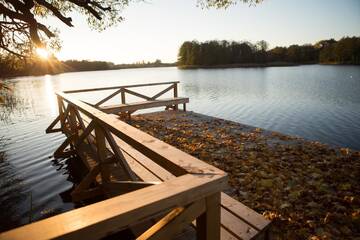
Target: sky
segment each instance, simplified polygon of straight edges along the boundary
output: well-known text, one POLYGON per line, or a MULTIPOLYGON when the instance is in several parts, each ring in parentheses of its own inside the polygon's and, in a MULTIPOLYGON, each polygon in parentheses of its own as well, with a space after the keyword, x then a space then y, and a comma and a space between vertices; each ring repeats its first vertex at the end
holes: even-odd
POLYGON ((125 20, 117 25, 100 32, 92 30, 86 24, 85 17, 77 14, 72 15, 74 27, 70 28, 60 22, 54 23, 54 19, 50 19, 48 23, 55 25, 60 31, 60 37, 62 41, 62 49, 56 55, 60 60, 75 59, 100 60, 118 63, 132 63, 140 61, 152 61, 159 59, 163 62, 176 62, 178 50, 184 41, 193 40, 203 41, 210 40, 230 40, 239 41, 246 40, 254 43, 260 40, 266 40, 271 48, 277 46, 287 46, 295 44, 315 43, 320 40, 332 38, 339 39, 345 36, 360 36, 360 0, 267 0, 255 6, 239 3, 226 9, 204 9, 196 6, 197 0, 149 0, 143 1, 135 0, 121 13, 125 20))

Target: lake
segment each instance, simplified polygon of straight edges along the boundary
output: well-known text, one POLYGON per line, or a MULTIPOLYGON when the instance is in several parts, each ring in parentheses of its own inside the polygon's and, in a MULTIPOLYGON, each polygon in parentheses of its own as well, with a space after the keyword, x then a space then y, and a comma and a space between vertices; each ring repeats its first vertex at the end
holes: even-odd
MULTIPOLYGON (((70 201, 69 194, 75 180, 70 173, 72 159, 54 159, 51 155, 65 138, 60 134, 45 134, 45 129, 57 115, 57 105, 54 92, 60 90, 87 88, 155 82, 180 81, 179 95, 189 97, 188 110, 197 112, 288 134, 337 146, 360 149, 360 66, 338 66, 308 65, 307 66, 228 69, 179 70, 175 68, 152 68, 89 72, 67 73, 53 76, 27 77, 15 78, 8 81, 13 88, 16 99, 11 107, 0 109, 4 118, 0 123, 1 149, 4 160, 0 162, 0 231, 72 209, 76 206, 70 201)), ((138 89, 150 95, 161 87, 138 89)), ((110 92, 96 94, 96 99, 107 96, 110 92)), ((94 96, 83 94, 88 101, 94 100, 94 96)))

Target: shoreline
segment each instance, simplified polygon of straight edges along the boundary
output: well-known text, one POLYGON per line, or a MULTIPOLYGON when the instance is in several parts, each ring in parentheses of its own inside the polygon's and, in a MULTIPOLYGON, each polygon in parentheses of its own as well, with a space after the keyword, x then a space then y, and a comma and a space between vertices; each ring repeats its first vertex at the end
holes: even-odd
POLYGON ((227 172, 229 176, 229 183, 231 187, 227 192, 244 204, 262 214, 273 222, 270 234, 277 239, 307 239, 314 236, 321 238, 349 238, 357 236, 360 217, 360 201, 359 197, 360 187, 358 180, 360 176, 360 152, 346 148, 334 147, 318 142, 305 140, 299 137, 291 136, 222 119, 191 112, 183 112, 166 111, 136 115, 129 123, 143 131, 227 172))
POLYGON ((98 69, 90 70, 92 69, 84 70, 73 70, 75 71, 70 70, 58 72, 51 73, 45 74, 32 75, 30 74, 13 74, 1 76, 0 74, 0 80, 2 80, 20 77, 42 76, 49 75, 54 76, 52 75, 57 75, 65 73, 85 72, 104 71, 114 70, 133 69, 152 68, 174 67, 176 67, 176 64, 164 64, 163 65, 159 65, 139 66, 124 66, 116 67, 108 69, 98 69))
POLYGON ((189 65, 177 66, 177 68, 182 70, 203 69, 218 69, 239 68, 258 68, 277 67, 288 67, 299 66, 314 65, 335 66, 360 66, 360 65, 356 64, 351 64, 331 63, 314 63, 316 62, 308 63, 301 63, 281 62, 276 62, 272 63, 258 63, 238 64, 234 64, 214 65, 209 66, 205 65, 189 65))
POLYGON ((194 69, 217 69, 236 68, 257 68, 276 67, 283 67, 294 66, 307 65, 318 64, 316 63, 301 64, 286 62, 275 62, 273 63, 256 63, 236 64, 230 64, 210 65, 189 65, 177 66, 178 68, 183 70, 194 69))

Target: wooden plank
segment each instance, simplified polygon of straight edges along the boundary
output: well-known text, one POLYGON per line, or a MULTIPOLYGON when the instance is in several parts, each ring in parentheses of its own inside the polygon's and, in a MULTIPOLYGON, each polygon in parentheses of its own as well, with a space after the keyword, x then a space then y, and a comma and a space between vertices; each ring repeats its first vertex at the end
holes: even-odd
POLYGON ((202 240, 219 240, 220 238, 220 231, 221 227, 220 220, 220 214, 221 210, 220 203, 220 193, 216 193, 206 198, 206 212, 204 213, 196 219, 196 225, 197 239, 202 240))
POLYGON ((249 225, 242 221, 234 215, 226 210, 226 209, 222 208, 221 213, 221 226, 234 235, 243 240, 249 240, 254 238, 258 233, 258 231, 249 225))
POLYGON ((125 104, 121 104, 104 106, 100 107, 99 109, 107 113, 116 113, 130 111, 138 110, 142 109, 158 107, 172 105, 182 104, 187 103, 189 102, 189 98, 177 97, 179 98, 172 98, 157 100, 138 102, 125 104))
POLYGON ((170 82, 163 82, 153 83, 141 84, 129 85, 115 86, 111 87, 95 88, 86 89, 70 90, 62 91, 65 93, 69 93, 67 94, 74 93, 86 92, 95 91, 100 91, 116 89, 121 88, 132 88, 139 87, 152 86, 163 85, 168 84, 179 83, 179 81, 172 81, 170 82))
POLYGON ((146 182, 153 182, 162 181, 158 177, 149 171, 143 166, 136 161, 133 157, 126 152, 124 150, 124 157, 127 162, 131 168, 134 173, 142 180, 146 182))
POLYGON ((157 184, 159 184, 162 182, 150 182, 130 181, 110 181, 112 182, 105 183, 101 185, 101 186, 108 197, 112 197, 134 191, 147 187, 157 184))
POLYGON ((103 125, 107 127, 112 133, 149 158, 176 176, 182 175, 187 173, 210 174, 214 174, 226 175, 226 173, 217 168, 198 159, 160 140, 155 138, 148 134, 112 116, 79 101, 61 92, 58 95, 64 98, 64 100, 77 106, 78 110, 96 120, 103 125))
POLYGON ((229 232, 225 229, 222 227, 221 226, 220 235, 220 239, 223 240, 237 240, 240 239, 236 237, 229 232))
POLYGON ((181 207, 175 209, 163 218, 149 229, 136 240, 143 240, 147 239, 152 240, 157 240, 170 239, 191 223, 191 221, 204 212, 206 208, 205 205, 206 204, 204 199, 202 199, 193 203, 189 206, 185 208, 181 207))
POLYGON ((188 174, 166 182, 126 194, 109 199, 49 218, 9 231, 0 234, 0 240, 15 240, 24 239, 24 235, 29 239, 35 239, 39 240, 50 239, 98 239, 105 236, 146 217, 157 213, 163 210, 180 205, 184 206, 220 191, 226 186, 226 177, 217 175, 194 175, 188 174))
POLYGON ((264 217, 248 207, 224 193, 221 193, 221 204, 225 209, 245 222, 254 228, 260 231, 266 228, 270 223, 270 221, 264 218, 264 217))
POLYGON ((129 155, 136 161, 140 164, 148 171, 162 181, 166 181, 176 177, 175 176, 165 169, 160 166, 150 159, 129 145, 125 142, 118 138, 114 135, 114 139, 117 145, 125 152, 129 155))

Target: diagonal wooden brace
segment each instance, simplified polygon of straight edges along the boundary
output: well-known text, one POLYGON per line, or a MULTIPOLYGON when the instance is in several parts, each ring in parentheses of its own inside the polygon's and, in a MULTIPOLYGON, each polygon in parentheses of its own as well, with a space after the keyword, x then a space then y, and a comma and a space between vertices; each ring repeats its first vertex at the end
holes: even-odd
POLYGON ((136 240, 153 240, 170 239, 181 231, 185 227, 192 222, 192 221, 205 212, 206 208, 204 198, 191 204, 185 208, 183 207, 178 207, 173 210, 159 221, 140 236, 136 240))
POLYGON ((54 153, 54 157, 57 158, 64 157, 68 157, 75 154, 75 150, 73 150, 65 151, 66 147, 73 143, 74 135, 70 135, 70 136, 66 138, 64 142, 58 147, 54 153))
POLYGON ((95 192, 98 196, 99 193, 98 188, 100 187, 90 188, 90 185, 96 181, 96 176, 100 173, 100 169, 99 165, 95 165, 89 172, 81 182, 75 188, 72 192, 71 194, 73 201, 80 201, 85 199, 88 198, 94 197, 95 192))
POLYGON ((124 170, 124 171, 127 175, 127 176, 130 180, 135 181, 138 179, 131 169, 126 160, 121 150, 117 144, 116 143, 110 131, 105 128, 102 128, 106 138, 107 139, 110 146, 114 153, 114 156, 117 161, 124 170))

